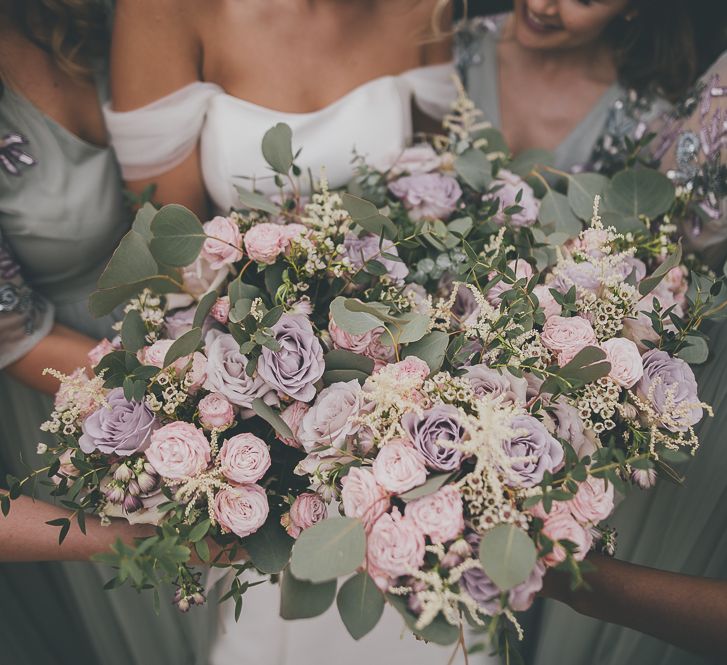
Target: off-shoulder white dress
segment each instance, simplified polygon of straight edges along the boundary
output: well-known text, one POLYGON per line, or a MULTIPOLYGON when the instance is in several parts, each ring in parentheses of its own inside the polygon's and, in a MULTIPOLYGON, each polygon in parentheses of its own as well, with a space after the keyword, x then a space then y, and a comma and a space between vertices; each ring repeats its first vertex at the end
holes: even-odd
MULTIPOLYGON (((259 190, 269 193, 277 191, 261 152, 261 140, 267 129, 282 121, 292 127, 294 148, 303 147, 297 163, 317 176, 323 166, 332 188, 346 184, 353 175, 351 160, 354 149, 375 163, 404 147, 412 138, 412 100, 428 115, 441 119, 454 98, 453 66, 445 64, 418 68, 396 76, 384 76, 362 84, 325 108, 309 113, 283 113, 228 95, 218 85, 197 81, 143 108, 121 113, 105 108, 106 121, 126 180, 152 179, 182 162, 199 143, 204 184, 216 209, 224 212, 237 203, 235 184, 250 187, 250 176, 259 190)), ((347 665, 416 663, 420 665, 445 665, 452 650, 417 642, 404 628, 403 621, 389 608, 374 631, 357 643, 346 632, 334 606, 318 618, 288 622, 278 617, 279 595, 277 586, 261 585, 248 590, 239 624, 234 622, 231 606, 222 606, 220 635, 213 651, 211 665, 314 665, 341 660, 347 665)))

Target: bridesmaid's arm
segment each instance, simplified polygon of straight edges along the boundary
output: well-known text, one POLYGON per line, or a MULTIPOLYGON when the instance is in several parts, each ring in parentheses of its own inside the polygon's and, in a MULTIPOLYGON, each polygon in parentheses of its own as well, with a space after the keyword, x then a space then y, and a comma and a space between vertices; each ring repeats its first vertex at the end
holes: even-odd
POLYGON ((122 520, 113 520, 109 526, 102 526, 98 518, 88 518, 86 522, 86 536, 75 526, 68 533, 62 544, 58 543, 58 528, 44 523, 54 519, 68 517, 68 511, 46 503, 23 496, 15 500, 7 517, 0 517, 0 562, 56 561, 88 561, 93 555, 108 551, 110 546, 119 538, 131 545, 134 539, 152 535, 154 528, 147 525, 132 525, 122 520))
POLYGON ((70 374, 79 367, 87 367, 91 373, 88 356, 88 352, 96 346, 97 342, 93 339, 59 324, 54 324, 49 334, 42 339, 27 353, 19 359, 6 367, 4 371, 25 384, 41 392, 51 395, 55 394, 59 386, 58 380, 49 375, 43 375, 43 370, 47 368, 55 369, 65 374, 70 374))
MULTIPOLYGON (((111 69, 112 106, 115 111, 129 111, 145 106, 200 79, 200 67, 202 60, 201 46, 194 28, 196 14, 194 5, 198 0, 118 0, 116 4, 112 42, 111 69)), ((154 200, 163 203, 178 203, 186 206, 205 219, 208 215, 208 202, 202 179, 199 146, 180 164, 167 172, 149 179, 132 181, 125 183, 133 192, 140 194, 148 184, 156 184, 154 200)))
POLYGON ((602 555, 592 554, 587 558, 597 569, 584 577, 591 589, 570 590, 568 574, 551 570, 546 577, 542 594, 566 604, 579 613, 604 621, 621 625, 650 635, 679 647, 713 657, 727 655, 727 581, 695 577, 658 570, 617 560, 602 555))

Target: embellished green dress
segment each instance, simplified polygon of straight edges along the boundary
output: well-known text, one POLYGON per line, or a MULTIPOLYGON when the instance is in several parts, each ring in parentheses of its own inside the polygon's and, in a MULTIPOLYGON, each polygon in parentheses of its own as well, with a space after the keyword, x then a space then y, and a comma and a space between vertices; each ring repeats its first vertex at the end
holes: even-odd
MULTIPOLYGON (((95 320, 88 311, 87 300, 105 263, 129 224, 129 216, 123 205, 120 175, 112 150, 87 143, 60 126, 7 86, 0 97, 0 480, 3 486, 6 473, 22 476, 40 462, 35 449, 44 436, 38 427, 50 413, 52 401, 1 371, 31 350, 58 322, 94 338, 113 336, 113 316, 95 320)), ((164 598, 159 616, 154 613, 150 594, 139 595, 129 588, 106 591, 102 588, 112 572, 90 563, 0 564, 0 661, 5 665, 58 665, 74 663, 113 665, 206 665, 214 612, 206 608, 183 615, 164 598)))

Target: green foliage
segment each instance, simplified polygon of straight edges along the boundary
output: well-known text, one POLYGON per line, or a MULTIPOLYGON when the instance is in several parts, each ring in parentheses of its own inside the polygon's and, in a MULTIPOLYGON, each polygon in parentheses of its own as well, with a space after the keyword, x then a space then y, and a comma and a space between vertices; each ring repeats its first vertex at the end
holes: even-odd
POLYGON ((368 574, 361 572, 353 576, 342 585, 337 595, 337 606, 342 620, 350 635, 357 640, 369 633, 377 624, 383 612, 385 602, 384 597, 368 574))
POLYGON ((298 580, 287 567, 283 573, 281 585, 281 593, 280 616, 284 619, 290 620, 295 619, 310 618, 318 616, 327 610, 333 602, 335 597, 337 584, 335 579, 330 581, 317 584, 308 581, 298 580))
POLYGON ((535 545, 525 531, 512 524, 499 524, 488 531, 483 535, 479 547, 479 556, 483 569, 490 579, 503 591, 510 590, 527 579, 535 566, 537 555, 535 545))
POLYGON ((156 214, 151 222, 151 231, 153 235, 149 245, 152 256, 159 264, 176 267, 182 267, 190 265, 196 260, 207 237, 201 223, 191 211, 180 205, 173 204, 165 206, 156 214))
POLYGON ((292 132, 290 126, 284 123, 278 123, 266 132, 262 141, 262 150, 263 156, 273 170, 280 175, 287 175, 293 165, 292 132))
POLYGON ((615 175, 604 192, 605 206, 610 210, 627 217, 637 218, 643 215, 652 219, 668 211, 674 201, 675 193, 674 186, 666 176, 652 169, 637 169, 629 168, 615 175))
POLYGON ((279 520, 276 516, 270 518, 259 530, 244 539, 244 546, 256 568, 264 573, 271 574, 280 573, 288 563, 294 541, 285 531, 280 524, 279 520))

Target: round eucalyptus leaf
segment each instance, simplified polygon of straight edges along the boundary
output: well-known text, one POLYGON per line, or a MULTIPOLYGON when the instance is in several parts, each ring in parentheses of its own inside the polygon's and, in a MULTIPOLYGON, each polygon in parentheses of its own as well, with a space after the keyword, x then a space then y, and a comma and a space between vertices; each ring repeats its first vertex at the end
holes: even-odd
POLYGON ((336 601, 340 616, 346 628, 353 638, 357 640, 369 633, 376 625, 381 617, 385 603, 384 597, 370 576, 365 572, 360 572, 352 577, 343 584, 339 590, 336 601))
POLYGON ((604 203, 608 209, 626 216, 637 218, 642 215, 653 218, 667 211, 672 205, 675 195, 674 185, 666 176, 652 169, 627 169, 616 174, 604 193, 604 203))
POLYGON ((337 584, 335 580, 318 584, 298 579, 291 573, 290 568, 286 568, 282 576, 281 588, 280 615, 283 619, 290 620, 315 617, 325 612, 333 603, 336 593, 337 584))
POLYGON ((568 178, 568 185, 567 198, 573 212, 581 219, 586 221, 592 219, 595 196, 602 195, 609 183, 608 178, 600 174, 594 173, 583 173, 573 175, 568 178))
POLYGON ((423 336, 420 340, 407 345, 404 349, 402 355, 405 358, 411 356, 415 356, 426 362, 429 367, 431 372, 435 372, 439 370, 444 361, 449 342, 449 336, 444 331, 433 331, 423 336))
POLYGON ((484 571, 497 587, 504 591, 508 591, 524 581, 528 578, 535 566, 537 555, 536 547, 527 533, 517 526, 510 524, 499 524, 485 533, 482 537, 479 547, 479 557, 484 571))
POLYGON ((292 139, 292 131, 289 125, 282 123, 278 123, 266 132, 262 141, 262 152, 265 159, 274 171, 282 175, 287 174, 291 167, 293 162, 292 139))
POLYGON ((564 233, 571 237, 575 237, 582 230, 583 226, 581 222, 574 214, 566 196, 557 192, 550 190, 541 201, 539 216, 540 221, 547 232, 555 232, 564 233))
POLYGON ((156 214, 151 223, 151 230, 153 237, 150 243, 150 250, 155 259, 159 262, 170 266, 181 267, 190 265, 196 260, 204 242, 207 237, 199 220, 190 210, 180 205, 173 204, 165 206, 156 214))

